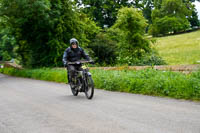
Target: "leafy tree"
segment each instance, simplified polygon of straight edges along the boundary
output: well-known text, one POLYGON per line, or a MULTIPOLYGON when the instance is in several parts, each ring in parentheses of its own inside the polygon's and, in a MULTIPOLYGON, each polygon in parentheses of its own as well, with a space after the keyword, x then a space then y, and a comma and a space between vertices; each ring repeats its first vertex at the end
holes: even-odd
POLYGON ((1 60, 2 60, 6 61, 11 60, 11 59, 16 57, 16 53, 15 51, 16 47, 15 43, 16 45, 16 41, 14 37, 11 33, 12 32, 8 25, 7 26, 6 19, 5 20, 3 16, 2 16, 0 16, 0 54, 1 60))
POLYGON ((6 0, 2 0, 0 10, 1 15, 6 19, 7 17, 7 22, 10 27, 14 32, 11 34, 15 37, 18 48, 17 52, 21 59, 23 65, 28 67, 49 66, 58 66, 63 65, 61 61, 64 49, 67 47, 68 41, 70 38, 75 37, 79 39, 85 46, 92 37, 92 34, 97 33, 98 29, 95 24, 95 23, 88 19, 86 15, 79 15, 76 11, 76 9, 72 9, 72 5, 70 1, 66 0, 6 0))
POLYGON ((191 12, 187 8, 185 4, 184 4, 182 0, 161 0, 163 1, 157 0, 157 4, 156 6, 157 8, 152 12, 152 16, 153 24, 152 24, 150 32, 155 36, 159 35, 160 34, 164 35, 170 33, 168 32, 172 32, 174 33, 184 31, 189 28, 190 25, 188 20, 187 17, 189 17, 191 12), (162 2, 161 5, 160 7, 160 2, 162 2))
POLYGON ((82 8, 83 12, 85 12, 87 14, 103 28, 105 26, 111 27, 115 22, 117 18, 117 14, 119 9, 123 7, 133 7, 141 9, 145 18, 148 19, 149 23, 151 23, 151 13, 153 6, 153 0, 132 0, 134 1, 126 0, 75 0, 75 2, 79 8, 82 8))
POLYGON ((143 5, 142 9, 144 17, 147 19, 149 24, 151 24, 152 23, 151 14, 154 7, 153 5, 153 3, 154 5, 153 0, 144 0, 141 2, 143 2, 142 6, 143 5))
POLYGON ((16 42, 14 37, 8 32, 10 32, 8 28, 2 28, 0 31, 0 55, 2 58, 2 60, 7 61, 13 59, 11 58, 16 58, 16 53, 15 51, 16 47, 15 42, 16 42))
POLYGON ((196 9, 195 10, 195 5, 194 5, 191 3, 186 4, 189 6, 187 7, 191 12, 191 16, 188 17, 188 21, 189 21, 192 28, 195 27, 199 27, 200 25, 200 23, 198 19, 198 13, 196 9))
POLYGON ((10 18, 7 21, 13 30, 14 31, 13 35, 15 35, 16 40, 19 47, 17 52, 21 57, 22 62, 24 66, 44 65, 45 63, 49 65, 47 62, 43 62, 45 58, 49 58, 49 61, 55 60, 48 56, 52 56, 56 54, 50 52, 52 52, 57 51, 57 47, 55 46, 53 51, 46 43, 51 35, 49 31, 53 25, 51 25, 52 21, 49 21, 50 13, 49 14, 50 8, 50 2, 48 1, 36 0, 37 1, 25 0, 13 0, 5 1, 7 0, 2 0, 2 4, 1 11, 2 15, 6 18, 10 18), (43 64, 38 64, 41 63, 43 64))
POLYGON ((150 51, 150 42, 146 39, 144 37, 145 29, 147 25, 146 20, 143 16, 141 12, 134 8, 129 8, 125 7, 121 9, 120 8, 117 18, 118 18, 115 24, 113 25, 112 30, 116 31, 116 33, 120 33, 117 35, 119 39, 120 38, 118 45, 119 49, 119 55, 118 60, 120 63, 124 63, 131 64, 134 59, 139 58, 145 53, 151 52, 150 51))
POLYGON ((162 5, 162 1, 164 0, 154 0, 154 8, 157 9, 161 9, 162 5))
POLYGON ((166 16, 160 19, 158 19, 154 22, 152 31, 150 32, 152 32, 154 36, 163 35, 169 34, 169 32, 176 33, 186 29, 189 28, 189 23, 187 19, 182 19, 174 17, 170 17, 166 16))
MULTIPOLYGON (((130 0, 75 0, 77 6, 81 8, 82 6, 82 11, 87 14, 89 14, 89 15, 92 19, 98 23, 98 25, 102 27, 107 26, 109 27, 113 25, 116 20, 117 13, 120 8, 124 6, 129 6, 132 4, 128 2, 130 0)), ((135 0, 138 1, 140 0, 135 0)))
POLYGON ((104 33, 101 32, 101 34, 100 32, 88 47, 92 49, 93 53, 92 54, 95 59, 96 57, 95 61, 98 63, 102 65, 107 64, 115 64, 115 62, 117 55, 117 48, 116 41, 112 40, 109 36, 108 34, 104 33))
POLYGON ((78 25, 77 23, 78 29, 76 30, 79 30, 75 33, 77 34, 77 38, 79 38, 79 41, 82 42, 81 46, 87 48, 87 47, 92 41, 101 30, 101 28, 97 26, 95 22, 90 19, 85 13, 79 12, 77 20, 78 20, 78 25))

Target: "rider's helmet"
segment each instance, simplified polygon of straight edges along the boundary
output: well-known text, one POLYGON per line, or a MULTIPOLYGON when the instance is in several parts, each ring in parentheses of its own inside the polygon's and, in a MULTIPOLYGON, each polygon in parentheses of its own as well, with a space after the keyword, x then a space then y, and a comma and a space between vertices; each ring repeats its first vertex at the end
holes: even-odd
POLYGON ((79 43, 77 39, 76 38, 72 38, 71 40, 70 38, 70 45, 73 45, 71 44, 76 43, 77 47, 79 44, 79 43))

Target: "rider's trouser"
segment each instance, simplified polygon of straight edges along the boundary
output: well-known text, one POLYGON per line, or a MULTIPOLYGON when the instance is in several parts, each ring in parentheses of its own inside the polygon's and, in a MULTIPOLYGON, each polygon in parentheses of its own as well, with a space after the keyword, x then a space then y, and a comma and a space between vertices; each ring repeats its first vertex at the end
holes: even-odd
POLYGON ((68 65, 67 69, 68 71, 68 79, 70 83, 72 79, 73 78, 75 77, 75 72, 81 69, 81 65, 68 65))

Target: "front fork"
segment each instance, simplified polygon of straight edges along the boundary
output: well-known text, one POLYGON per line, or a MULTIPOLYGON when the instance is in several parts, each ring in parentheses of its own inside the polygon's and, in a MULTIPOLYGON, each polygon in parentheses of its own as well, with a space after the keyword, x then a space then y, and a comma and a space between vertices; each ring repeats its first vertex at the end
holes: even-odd
POLYGON ((88 83, 87 78, 92 76, 93 75, 89 72, 87 71, 86 70, 84 74, 83 83, 84 91, 87 91, 88 87, 88 83))

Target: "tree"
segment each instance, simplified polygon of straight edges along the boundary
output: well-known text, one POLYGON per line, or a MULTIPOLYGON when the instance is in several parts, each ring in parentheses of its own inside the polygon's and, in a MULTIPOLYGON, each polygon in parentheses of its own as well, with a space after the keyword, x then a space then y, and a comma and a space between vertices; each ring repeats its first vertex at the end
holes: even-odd
MULTIPOLYGON (((16 41, 14 37, 11 33, 12 33, 12 29, 10 28, 6 22, 7 20, 7 18, 4 18, 1 14, 0 17, 0 54, 1 60, 7 61, 13 59, 11 58, 16 58, 16 51, 15 53, 16 45, 15 46, 16 42, 16 41)), ((0 7, 1 5, 1 0, 0 2, 0 7)))
POLYGON ((79 8, 80 8, 82 7, 82 11, 90 16, 94 21, 98 23, 98 25, 102 27, 107 26, 109 27, 113 25, 116 20, 117 13, 120 8, 124 6, 129 6, 132 4, 128 2, 130 0, 75 0, 76 3, 79 8))
POLYGON ((151 29, 150 31, 152 35, 157 36, 160 34, 163 35, 167 34, 171 32, 175 33, 180 32, 187 30, 190 26, 189 22, 187 18, 189 17, 191 12, 187 8, 185 4, 184 4, 182 0, 161 0, 163 1, 157 0, 156 8, 153 10, 152 15, 153 24, 151 25, 151 29), (161 1, 162 3, 160 3, 161 1), (161 6, 159 5, 161 4, 161 6))
POLYGON ((147 25, 146 20, 143 16, 141 12, 134 8, 129 8, 125 7, 119 10, 116 23, 113 25, 112 30, 116 31, 118 38, 120 39, 118 44, 119 50, 119 56, 118 58, 119 62, 124 63, 131 64, 133 60, 142 57, 143 54, 151 51, 150 44, 150 42, 146 39, 144 37, 145 29, 147 25))
POLYGON ((199 27, 200 25, 200 23, 198 19, 198 13, 196 9, 195 10, 195 5, 194 5, 191 3, 186 4, 189 6, 187 7, 191 12, 191 16, 188 17, 188 21, 189 21, 192 28, 195 27, 199 27))
POLYGON ((157 9, 161 9, 162 3, 163 0, 154 0, 154 8, 157 9))
POLYGON ((37 1, 26 0, 17 1, 19 0, 13 0, 5 1, 7 0, 2 0, 2 4, 1 11, 2 15, 6 18, 8 18, 7 22, 13 30, 12 29, 14 37, 15 36, 18 47, 17 53, 20 55, 22 62, 24 66, 31 66, 49 64, 52 60, 56 59, 54 57, 50 57, 51 54, 51 56, 55 55, 54 51, 58 51, 56 45, 52 51, 51 47, 47 45, 48 39, 51 38, 51 34, 52 33, 48 32, 54 28, 52 23, 54 22, 55 23, 54 19, 50 21, 49 22, 50 14, 50 10, 51 6, 49 1, 35 0, 37 1), (44 59, 48 57, 50 62, 46 62, 45 63, 44 59))
POLYGON ((7 27, 2 28, 0 25, 0 57, 2 57, 2 60, 7 61, 13 59, 11 58, 16 58, 16 50, 15 52, 16 47, 15 43, 16 41, 14 37, 14 35, 13 37, 10 33, 10 29, 7 27))
POLYGON ((13 32, 12 35, 15 37, 18 48, 17 52, 21 59, 23 65, 27 67, 52 66, 62 66, 62 57, 64 49, 68 46, 68 40, 73 37, 79 38, 83 45, 87 45, 91 37, 96 35, 91 35, 98 32, 98 28, 95 23, 88 19, 86 15, 80 14, 77 13, 76 9, 73 9, 71 1, 65 0, 6 0, 2 0, 0 10, 1 15, 6 19, 7 17, 7 22, 13 32))
POLYGON ((153 7, 153 0, 144 0, 141 2, 143 2, 142 6, 143 5, 142 9, 144 17, 147 19, 149 24, 153 23, 152 22, 151 15, 154 5, 153 7))
POLYGON ((188 19, 190 23, 192 28, 195 27, 199 27, 200 25, 200 21, 198 19, 198 13, 195 8, 193 11, 192 9, 192 13, 191 17, 188 18, 188 19))

